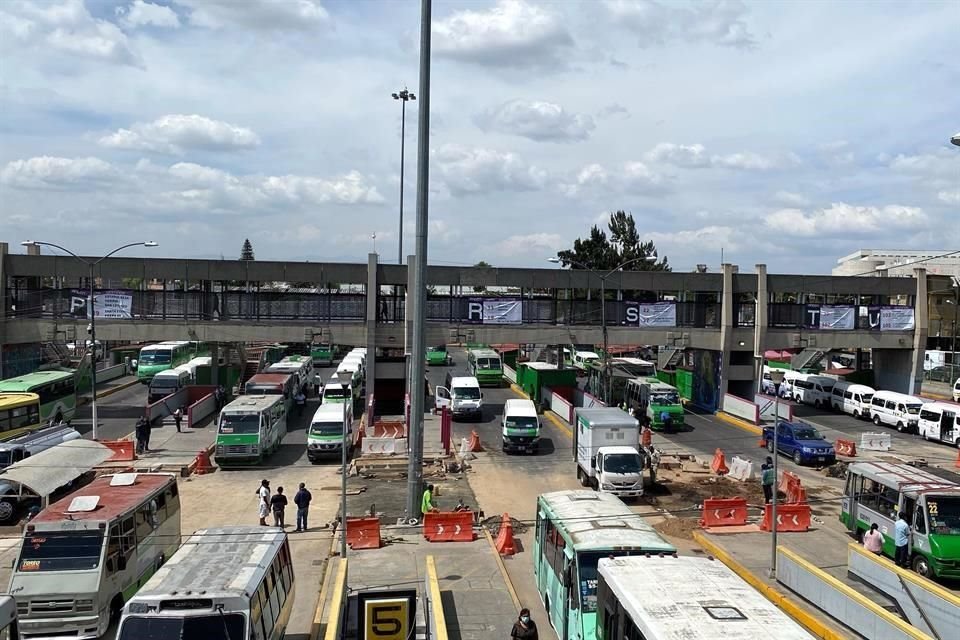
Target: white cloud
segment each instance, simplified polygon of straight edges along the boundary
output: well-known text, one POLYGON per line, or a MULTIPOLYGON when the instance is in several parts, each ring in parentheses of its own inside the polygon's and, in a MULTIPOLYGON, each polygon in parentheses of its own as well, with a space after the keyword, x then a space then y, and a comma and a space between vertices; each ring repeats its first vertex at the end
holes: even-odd
POLYGON ((668 250, 692 251, 703 256, 703 247, 723 247, 730 250, 736 250, 740 248, 745 237, 743 232, 728 226, 721 226, 713 225, 691 230, 683 230, 675 232, 653 232, 649 234, 650 238, 664 254, 668 250))
POLYGON ((809 201, 807 198, 800 194, 783 190, 779 190, 774 195, 774 200, 784 204, 796 207, 802 207, 808 205, 809 201))
POLYGON ((832 234, 857 235, 882 235, 894 230, 900 233, 912 230, 922 230, 929 222, 928 216, 921 208, 899 205, 887 205, 882 207, 868 206, 856 206, 841 202, 808 213, 799 209, 784 209, 773 212, 765 218, 764 223, 767 228, 778 233, 795 236, 819 236, 828 237, 832 234))
POLYGON ((756 46, 756 37, 750 30, 746 20, 749 11, 743 3, 736 0, 695 4, 688 7, 677 6, 670 0, 670 5, 652 0, 605 0, 606 9, 617 25, 627 28, 639 38, 641 46, 662 45, 673 41, 700 42, 720 46, 749 49, 756 46))
POLYGON ((568 51, 575 44, 562 19, 556 14, 521 0, 501 0, 487 11, 462 10, 433 22, 433 51, 439 56, 486 66, 526 68, 535 67, 565 67, 568 51))
POLYGON ((957 176, 960 171, 960 155, 952 149, 931 153, 912 155, 899 154, 889 161, 889 167, 896 172, 931 177, 957 176))
POLYGON ((749 171, 766 171, 785 167, 794 166, 800 163, 799 158, 792 153, 782 157, 771 157, 747 151, 723 155, 708 155, 705 146, 701 144, 686 145, 670 143, 659 143, 644 156, 650 161, 662 163, 684 168, 720 168, 749 171))
POLYGON ((485 130, 491 130, 523 137, 540 142, 573 142, 586 140, 595 127, 594 119, 589 115, 570 113, 558 104, 542 101, 534 101, 513 100, 481 112, 476 119, 478 126, 485 130))
POLYGON ((545 185, 548 176, 546 171, 536 166, 528 164, 515 153, 498 151, 484 148, 472 148, 459 145, 447 144, 433 151, 432 155, 436 166, 446 188, 452 195, 457 196, 498 191, 532 191, 542 189, 545 185))
POLYGON ((938 192, 938 198, 939 200, 948 204, 960 204, 960 189, 951 191, 947 190, 938 192))
POLYGON ((622 193, 647 194, 662 193, 666 188, 665 180, 660 174, 652 170, 645 164, 639 161, 624 162, 618 169, 610 170, 598 163, 593 163, 582 167, 571 182, 560 184, 560 191, 571 198, 585 193, 604 192, 612 190, 622 193))
POLYGON ((259 30, 310 30, 329 22, 330 16, 319 0, 222 0, 174 0, 175 4, 189 10, 188 20, 191 25, 213 29, 219 29, 235 26, 259 30))
POLYGON ((16 188, 25 189, 70 189, 83 190, 97 188, 122 176, 116 167, 98 158, 93 157, 71 158, 40 156, 8 162, 0 172, 0 183, 16 188))
POLYGON ((260 138, 250 129, 197 115, 172 114, 163 116, 150 123, 136 123, 129 129, 121 129, 100 139, 98 144, 111 148, 131 150, 144 150, 165 153, 179 154, 187 150, 225 151, 247 149, 259 146, 260 138))
POLYGON ((649 160, 686 168, 697 168, 710 166, 710 159, 706 153, 706 149, 703 144, 683 145, 668 143, 659 143, 645 155, 649 160))
POLYGON ((178 16, 170 7, 151 3, 143 0, 134 0, 134 2, 126 7, 117 7, 115 11, 121 23, 128 28, 132 29, 142 26, 148 26, 172 28, 179 28, 180 24, 178 16))
POLYGON ((524 235, 512 235, 498 243, 495 250, 497 254, 509 259, 534 254, 553 254, 567 246, 564 238, 559 234, 542 232, 524 235))

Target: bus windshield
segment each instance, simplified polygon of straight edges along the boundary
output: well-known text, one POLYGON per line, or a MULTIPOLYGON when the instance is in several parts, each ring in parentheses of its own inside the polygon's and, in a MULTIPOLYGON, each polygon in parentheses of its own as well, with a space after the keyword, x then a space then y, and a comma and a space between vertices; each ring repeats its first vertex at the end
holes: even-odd
POLYGON ((505 418, 505 428, 528 429, 535 429, 539 427, 537 418, 532 416, 514 416, 505 418))
POLYGON ((631 377, 649 377, 655 375, 655 367, 651 364, 615 363, 614 368, 624 372, 631 377))
POLYGON ((323 394, 324 398, 347 398, 349 394, 349 391, 341 385, 329 385, 324 388, 323 394))
POLYGON ((310 435, 319 436, 339 436, 343 434, 343 424, 339 422, 329 422, 327 423, 312 423, 310 429, 310 435))
POLYGON ((169 364, 171 361, 171 351, 148 351, 146 352, 141 352, 138 362, 139 365, 148 365, 169 364))
POLYGON ((480 390, 476 387, 461 387, 457 388, 451 389, 451 394, 452 398, 460 400, 480 400, 480 390))
POLYGON ((120 629, 119 640, 166 640, 172 638, 183 640, 243 640, 244 618, 239 612, 214 615, 198 615, 181 618, 171 617, 128 617, 120 629))
POLYGON ((479 358, 477 361, 477 368, 481 370, 489 370, 500 369, 501 367, 499 359, 491 358, 479 358))
POLYGON ((221 414, 219 434, 254 434, 259 433, 260 425, 260 414, 239 414, 228 413, 221 414))
POLYGON ((18 569, 22 572, 61 571, 96 569, 99 563, 104 534, 102 530, 95 531, 51 532, 37 532, 27 533, 24 538, 18 569))
POLYGON ((674 391, 659 391, 652 394, 650 402, 655 405, 673 405, 680 404, 680 400, 678 392, 674 391))
POLYGON ((960 536, 960 496, 931 495, 926 497, 927 510, 929 517, 931 533, 939 535, 955 535, 960 536))

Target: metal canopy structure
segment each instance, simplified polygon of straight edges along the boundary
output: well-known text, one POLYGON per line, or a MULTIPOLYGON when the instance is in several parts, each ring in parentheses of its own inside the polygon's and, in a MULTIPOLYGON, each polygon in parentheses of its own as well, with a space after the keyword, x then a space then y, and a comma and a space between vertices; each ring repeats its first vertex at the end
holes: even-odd
POLYGON ((49 496, 52 492, 106 461, 113 455, 113 451, 105 445, 90 440, 80 439, 60 444, 43 451, 10 466, 0 472, 0 480, 19 484, 24 488, 41 497, 49 496))

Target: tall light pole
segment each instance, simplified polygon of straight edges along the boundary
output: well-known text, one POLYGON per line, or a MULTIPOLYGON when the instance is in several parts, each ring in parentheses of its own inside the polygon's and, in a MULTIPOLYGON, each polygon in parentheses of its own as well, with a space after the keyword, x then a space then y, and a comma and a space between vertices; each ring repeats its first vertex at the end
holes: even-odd
POLYGON ((79 256, 75 253, 59 245, 49 242, 28 240, 20 243, 24 246, 47 246, 55 248, 69 254, 88 267, 89 273, 88 277, 89 297, 88 307, 90 320, 90 338, 92 350, 91 361, 91 380, 92 384, 91 397, 92 429, 92 438, 97 441, 98 433, 97 395, 96 382, 97 350, 95 318, 96 316, 94 282, 94 268, 106 259, 124 249, 136 246, 153 247, 159 246, 155 241, 145 241, 126 244, 117 248, 95 261, 90 261, 79 256))
POLYGON ((416 100, 416 96, 406 88, 392 94, 393 99, 401 101, 402 107, 401 130, 401 150, 400 173, 400 190, 399 213, 399 237, 398 264, 403 265, 403 220, 404 198, 404 178, 405 156, 405 108, 408 101, 416 100))
POLYGON ((774 437, 773 442, 773 465, 774 481, 771 502, 771 554, 770 577, 776 577, 777 558, 776 554, 777 544, 777 520, 778 464, 779 453, 778 449, 779 419, 779 410, 780 388, 784 378, 784 371, 780 369, 771 369, 770 374, 775 393, 774 437))
MULTIPOLYGON (((347 551, 347 487, 348 465, 348 404, 353 402, 352 392, 348 397, 344 397, 342 421, 342 427, 343 439, 341 445, 342 452, 341 511, 341 559, 346 559, 347 551)), ((347 371, 337 371, 337 377, 343 391, 349 392, 349 385, 352 379, 352 373, 347 371)))
MULTIPOLYGON (((659 256, 655 253, 648 256, 641 256, 626 261, 602 275, 593 269, 577 261, 565 260, 572 265, 576 265, 599 277, 601 285, 601 318, 603 349, 604 395, 603 401, 609 406, 611 391, 611 378, 608 368, 608 334, 605 310, 605 282, 608 277, 629 265, 638 262, 656 262, 659 256)), ((550 257, 547 261, 555 264, 564 262, 558 257, 550 257)), ((562 350, 557 359, 563 359, 562 350)))

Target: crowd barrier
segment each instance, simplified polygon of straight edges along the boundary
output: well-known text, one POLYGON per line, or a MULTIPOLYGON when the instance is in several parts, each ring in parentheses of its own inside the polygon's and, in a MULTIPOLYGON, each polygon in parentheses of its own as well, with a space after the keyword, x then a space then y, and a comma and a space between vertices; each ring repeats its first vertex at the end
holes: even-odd
MULTIPOLYGON (((778 504, 777 509, 777 532, 804 532, 809 529, 811 520, 811 512, 808 504, 778 504)), ((761 522, 760 529, 764 531, 772 531, 771 514, 772 512, 771 505, 765 505, 761 522)))
POLYGON ((423 532, 426 539, 431 542, 469 542, 474 539, 473 528, 473 511, 455 511, 453 512, 433 512, 424 514, 423 521, 423 532))
POLYGON ((352 518, 348 517, 346 520, 346 535, 347 543, 351 549, 378 549, 381 545, 380 522, 379 517, 368 517, 352 518))
POLYGON ((738 526, 747 524, 747 502, 744 497, 726 499, 712 498, 704 499, 702 507, 702 517, 700 521, 701 526, 708 527, 738 526))
POLYGON ((889 451, 891 448, 891 435, 888 433, 874 433, 868 432, 862 434, 860 446, 861 450, 884 451, 889 451))

